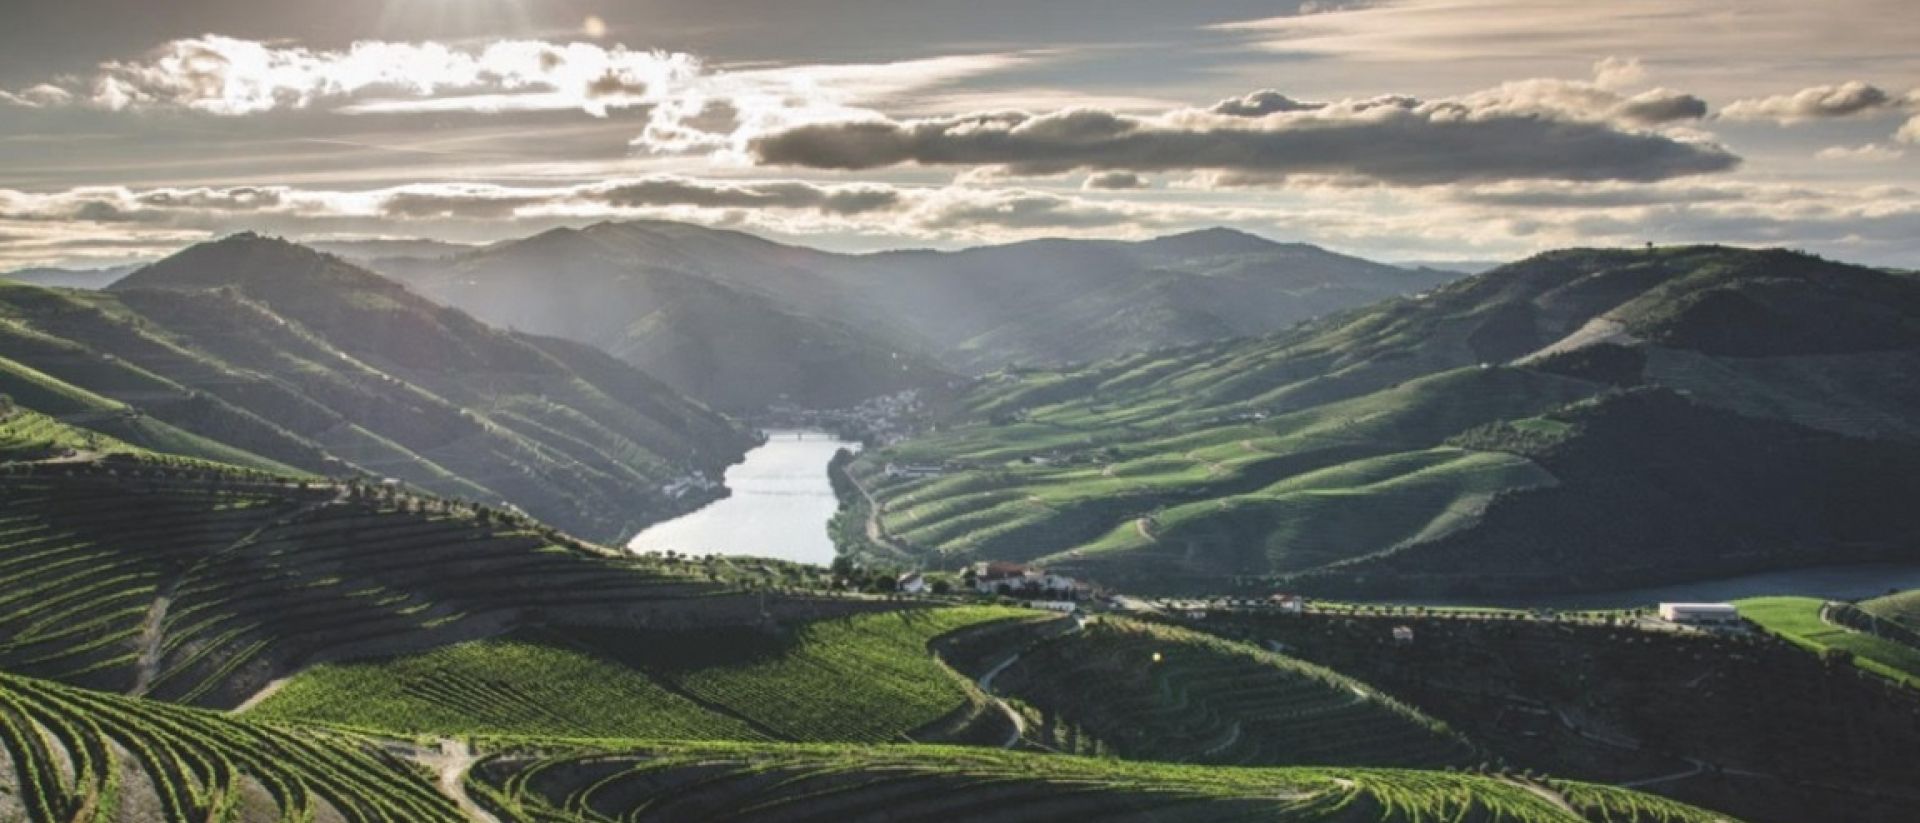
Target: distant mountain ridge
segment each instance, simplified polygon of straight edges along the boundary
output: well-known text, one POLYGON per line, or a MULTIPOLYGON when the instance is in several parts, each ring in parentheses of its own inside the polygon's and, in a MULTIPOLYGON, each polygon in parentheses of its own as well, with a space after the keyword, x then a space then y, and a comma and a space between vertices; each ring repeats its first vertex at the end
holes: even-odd
POLYGON ((44 387, 49 380, 62 381, 193 434, 301 471, 331 474, 354 470, 397 479, 446 496, 522 506, 530 513, 594 539, 615 540, 707 498, 671 498, 661 487, 686 476, 715 478, 751 444, 752 438, 710 410, 598 350, 564 340, 505 332, 412 293, 403 286, 341 260, 285 241, 244 234, 192 247, 132 274, 103 293, 65 292, 18 285, 0 291, 0 387, 32 407, 59 416, 99 416, 88 406, 44 387))
POLYGON ((51 267, 29 268, 0 272, 0 280, 7 280, 34 285, 67 288, 90 289, 103 289, 139 268, 139 263, 93 269, 74 269, 51 267))
POLYGON ((376 267, 427 294, 497 323, 586 342, 607 349, 688 393, 727 408, 754 409, 781 398, 816 406, 842 405, 887 391, 948 382, 954 373, 979 374, 1008 364, 1043 365, 1085 361, 1129 352, 1270 332, 1320 314, 1431 288, 1458 275, 1432 270, 1406 270, 1226 229, 1205 230, 1144 241, 1042 240, 948 252, 917 250, 850 255, 784 245, 747 234, 661 221, 641 221, 556 230, 448 258, 380 261, 376 267))

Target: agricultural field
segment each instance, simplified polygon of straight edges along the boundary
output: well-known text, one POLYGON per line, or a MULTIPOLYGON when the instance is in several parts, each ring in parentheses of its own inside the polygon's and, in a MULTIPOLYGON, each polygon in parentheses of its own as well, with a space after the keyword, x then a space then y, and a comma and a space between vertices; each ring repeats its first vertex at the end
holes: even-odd
POLYGON ((710 613, 720 624, 748 620, 747 597, 716 581, 713 569, 606 553, 526 520, 429 499, 190 464, 132 461, 17 466, 0 478, 0 665, 13 672, 209 707, 229 707, 317 656, 433 648, 454 639, 501 633, 528 612, 580 610, 616 613, 678 604, 689 617, 710 613))
POLYGON ((1858 603, 1862 610, 1880 619, 1894 622, 1920 633, 1920 590, 1912 590, 1887 595, 1858 603))
POLYGON ((409 734, 452 733, 471 735, 593 738, 898 742, 981 700, 968 681, 943 665, 927 647, 936 637, 997 622, 1034 619, 1031 611, 988 606, 893 611, 800 624, 778 637, 753 629, 692 629, 664 632, 582 627, 555 627, 521 632, 509 638, 471 642, 391 660, 322 665, 304 672, 251 711, 249 716, 409 734))
POLYGON ((653 739, 763 739, 761 734, 734 717, 704 707, 660 685, 645 674, 564 645, 538 642, 550 632, 526 631, 507 638, 467 642, 388 661, 323 664, 304 671, 247 713, 248 719, 319 724, 397 734, 519 735, 553 737, 653 739))
POLYGON ((513 747, 488 755, 472 771, 470 793, 506 820, 669 821, 691 819, 763 820, 1040 821, 1075 819, 1166 822, 1243 820, 1288 823, 1424 823, 1429 820, 1468 823, 1709 823, 1731 819, 1664 799, 1604 786, 1443 772, 1325 769, 1222 769, 971 749, 905 746, 853 747, 734 745, 652 745, 635 749, 554 750, 552 746, 513 747))
POLYGON ((1039 710, 1043 738, 1054 724, 1071 728, 1076 750, 1086 750, 1089 742, 1127 759, 1241 765, 1333 765, 1434 767, 1475 763, 1474 747, 1442 723, 1362 683, 1327 669, 1239 643, 1180 628, 1111 617, 1092 622, 1084 631, 1056 636, 1026 653, 996 681, 996 688, 1039 710))
POLYGON ((615 541, 701 501, 664 495, 662 485, 692 473, 717 474, 751 444, 751 434, 601 351, 560 340, 530 337, 487 326, 456 310, 435 304, 372 272, 294 244, 246 234, 196 246, 136 272, 109 290, 85 292, 5 284, 0 289, 0 387, 24 405, 146 448, 280 472, 394 478, 438 495, 516 506, 591 539, 615 541))
POLYGON ((385 823, 398 820, 457 823, 467 820, 452 800, 436 791, 431 780, 400 760, 393 748, 368 739, 319 730, 248 723, 219 714, 0 673, 0 820, 69 821, 340 820, 355 823, 385 823))
POLYGON ((1803 597, 1766 597, 1737 601, 1742 617, 1773 633, 1815 653, 1842 652, 1849 654, 1854 665, 1901 683, 1920 686, 1920 649, 1829 623, 1821 617, 1822 600, 1803 597))
POLYGON ((1544 254, 1409 297, 1327 316, 1266 336, 1153 351, 1068 367, 1012 369, 988 376, 961 395, 936 431, 862 454, 851 469, 879 499, 880 525, 907 552, 939 567, 977 559, 1029 561, 1140 593, 1187 596, 1245 587, 1306 591, 1320 596, 1454 598, 1491 594, 1636 587, 1792 565, 1877 560, 1908 551, 1920 478, 1912 386, 1880 376, 1911 371, 1920 347, 1886 307, 1920 305, 1912 279, 1799 254, 1702 246, 1644 250, 1573 250, 1544 254), (1820 540, 1732 557, 1714 546, 1776 543, 1767 536, 1807 523, 1820 540), (887 463, 940 464, 942 477, 888 478, 887 463), (1792 310, 1798 300, 1849 321, 1811 324, 1792 310), (1721 319, 1699 308, 1723 299, 1755 308, 1721 319))

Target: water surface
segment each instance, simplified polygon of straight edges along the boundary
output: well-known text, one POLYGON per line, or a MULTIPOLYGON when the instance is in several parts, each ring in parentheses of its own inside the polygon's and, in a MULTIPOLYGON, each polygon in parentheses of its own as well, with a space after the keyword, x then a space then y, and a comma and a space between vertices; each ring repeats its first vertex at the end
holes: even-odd
POLYGON ((640 533, 629 544, 629 549, 638 552, 671 550, 683 553, 767 557, 825 565, 835 558, 835 550, 827 532, 827 523, 838 508, 828 476, 828 464, 839 449, 859 450, 859 444, 842 440, 822 431, 768 431, 768 442, 748 452, 744 461, 727 469, 724 480, 732 496, 678 518, 658 524, 640 533))

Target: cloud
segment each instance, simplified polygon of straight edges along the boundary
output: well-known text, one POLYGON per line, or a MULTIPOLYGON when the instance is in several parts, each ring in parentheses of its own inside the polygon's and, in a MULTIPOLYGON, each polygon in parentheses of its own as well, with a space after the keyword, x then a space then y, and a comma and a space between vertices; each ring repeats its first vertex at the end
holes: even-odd
POLYGON ((1812 121, 1876 114, 1900 108, 1905 102, 1875 86, 1859 81, 1850 81, 1842 84, 1809 87, 1790 94, 1738 100, 1726 106, 1721 113, 1722 117, 1730 120, 1771 121, 1786 125, 1812 121))
POLYGON ((1779 74, 1835 65, 1879 64, 1891 70, 1913 65, 1913 43, 1920 39, 1920 19, 1909 0, 1738 0, 1611 0, 1604 2, 1577 0, 1396 0, 1353 4, 1307 16, 1286 15, 1214 26, 1278 54, 1349 58, 1371 64, 1419 64, 1431 71, 1444 71, 1449 64, 1527 61, 1536 64, 1628 52, 1655 65, 1706 66, 1729 72, 1761 68, 1779 74))
POLYGON ((1254 92, 1240 97, 1222 100, 1209 109, 1212 113, 1242 117, 1260 117, 1276 113, 1310 111, 1323 108, 1325 104, 1297 101, 1277 91, 1269 89, 1254 92))
POLYGON ((1902 158, 1905 154, 1904 150, 1894 147, 1876 143, 1868 143, 1856 147, 1834 146, 1822 149, 1815 154, 1818 159, 1860 162, 1886 162, 1902 158))
POLYGON ((316 190, 277 186, 130 189, 123 187, 85 187, 50 193, 31 193, 0 189, 0 220, 24 221, 168 224, 185 227, 213 226, 237 217, 329 219, 347 218, 501 220, 556 212, 617 214, 622 209, 681 206, 705 209, 765 209, 803 211, 842 216, 889 210, 901 205, 907 190, 876 184, 823 184, 791 180, 708 180, 664 174, 568 186, 509 186, 467 183, 426 183, 363 191, 316 190))
POLYGON ((1609 56, 1595 63, 1593 67, 1594 84, 1605 89, 1618 90, 1639 85, 1647 78, 1647 72, 1638 58, 1624 58, 1609 56))
POLYGON ((69 104, 74 99, 74 95, 65 89, 51 84, 40 84, 15 92, 0 90, 0 103, 31 108, 53 107, 69 104))
POLYGON ((1737 199, 1742 196, 1738 190, 1722 187, 1697 185, 1675 186, 1652 186, 1635 184, 1526 182, 1467 187, 1450 191, 1447 198, 1455 202, 1513 210, 1554 209, 1612 209, 1674 204, 1720 202, 1737 199))
POLYGON ((812 210, 835 215, 853 215, 892 209, 903 200, 902 192, 894 187, 875 184, 824 185, 795 181, 776 181, 741 183, 709 182, 680 177, 660 176, 611 186, 595 191, 595 196, 614 206, 627 207, 682 205, 704 208, 762 208, 812 210))
MULTIPOLYGON (((208 34, 166 42, 140 58, 102 62, 90 76, 67 78, 16 91, 0 90, 0 104, 37 107, 80 106, 112 111, 172 109, 229 117, 324 107, 346 114, 579 110, 599 117, 619 108, 660 108, 672 117, 696 115, 716 102, 729 102, 741 109, 840 114, 847 106, 998 69, 1023 59, 1013 55, 967 55, 867 64, 796 65, 731 71, 713 68, 694 55, 579 42, 499 40, 473 46, 364 40, 340 50, 324 50, 208 34)), ((605 36, 604 23, 597 29, 588 17, 586 37, 605 36)))
POLYGON ((1145 179, 1135 173, 1120 171, 1111 171, 1089 175, 1083 183, 1081 188, 1089 190, 1127 190, 1147 188, 1149 184, 1145 179))
POLYGON ((1907 121, 1895 135, 1895 139, 1901 142, 1915 144, 1920 144, 1920 115, 1917 115, 1907 121))
POLYGON ((1719 145, 1646 130, 1649 126, 1702 116, 1705 104, 1688 95, 1658 89, 1628 98, 1589 83, 1529 79, 1461 97, 1425 101, 1401 95, 1307 105, 1270 91, 1226 101, 1207 109, 1179 109, 1145 117, 1086 107, 1043 112, 998 111, 902 120, 878 116, 806 124, 749 135, 745 145, 750 159, 759 164, 860 171, 901 165, 987 167, 1018 175, 1049 175, 1070 172, 1215 171, 1223 182, 1280 183, 1299 176, 1329 176, 1396 186, 1512 179, 1619 180, 1649 181, 1732 169, 1739 159, 1719 145))

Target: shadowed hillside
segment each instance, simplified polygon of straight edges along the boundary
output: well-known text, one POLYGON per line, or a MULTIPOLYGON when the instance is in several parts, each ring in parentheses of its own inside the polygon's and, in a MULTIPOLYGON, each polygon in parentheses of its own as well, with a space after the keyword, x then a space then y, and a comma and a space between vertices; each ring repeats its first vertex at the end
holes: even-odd
MULTIPOLYGON (((193 248, 132 275, 105 293, 80 293, 19 286, 0 287, 0 389, 48 413, 89 425, 117 417, 143 417, 277 464, 316 474, 364 472, 449 496, 513 505, 594 538, 614 540, 700 501, 667 497, 661 486, 690 473, 717 477, 752 441, 707 409, 601 352, 569 341, 504 332, 417 296, 397 284, 331 257, 276 240, 242 235, 193 248), (72 386, 87 397, 47 390, 49 379, 72 386)), ((143 441, 108 426, 102 430, 141 445, 143 441)), ((233 460, 201 448, 187 453, 233 460)))
POLYGON ((1901 501, 1920 493, 1920 281, 1781 251, 1685 247, 1639 251, 1575 250, 1549 253, 1408 298, 1327 317, 1269 337, 1171 349, 1062 370, 1015 370, 989 378, 962 398, 963 412, 938 434, 865 455, 851 468, 882 501, 877 522, 894 541, 936 567, 971 558, 1036 559, 1118 585, 1184 591, 1281 582, 1332 592, 1457 594, 1595 589, 1826 563, 1908 558, 1920 523, 1901 501), (879 471, 888 461, 948 464, 942 478, 903 480, 879 471))

